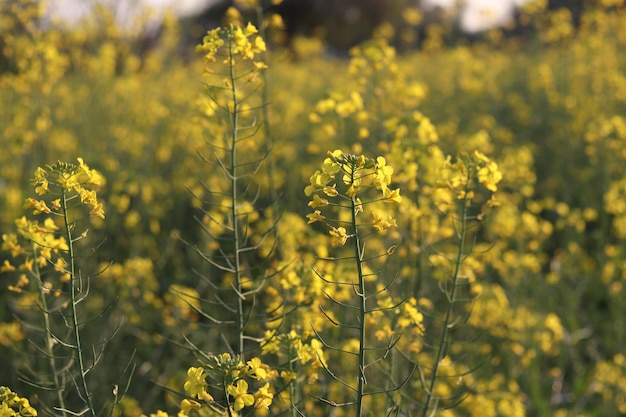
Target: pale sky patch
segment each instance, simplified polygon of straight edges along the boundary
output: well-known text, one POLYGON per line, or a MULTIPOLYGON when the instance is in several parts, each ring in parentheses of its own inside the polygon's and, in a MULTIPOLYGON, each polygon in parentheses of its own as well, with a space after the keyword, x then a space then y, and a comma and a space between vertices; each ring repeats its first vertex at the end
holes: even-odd
POLYGON ((425 7, 436 7, 449 8, 462 5, 459 18, 460 24, 462 29, 469 32, 476 32, 503 25, 511 18, 515 7, 520 6, 530 0, 466 0, 462 1, 456 0, 424 0, 423 3, 425 7))
MULTIPOLYGON (((99 3, 111 6, 121 26, 131 25, 137 17, 144 14, 147 6, 154 14, 154 19, 158 21, 167 10, 172 10, 177 16, 189 16, 200 12, 217 3, 220 0, 49 0, 50 14, 70 23, 76 22, 90 13, 92 6, 99 3)), ((462 5, 459 19, 462 29, 471 32, 476 32, 505 24, 511 17, 515 6, 521 5, 530 0, 422 0, 425 7, 438 7, 447 8, 462 5)))

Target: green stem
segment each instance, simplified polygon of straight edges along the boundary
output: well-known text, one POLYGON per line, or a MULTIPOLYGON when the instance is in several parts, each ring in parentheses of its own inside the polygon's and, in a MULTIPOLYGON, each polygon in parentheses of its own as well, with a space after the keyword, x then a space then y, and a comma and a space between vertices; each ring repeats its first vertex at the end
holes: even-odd
MULTIPOLYGON (((47 302, 46 293, 44 289, 44 284, 41 278, 41 274, 38 263, 35 260, 33 273, 36 278, 39 289, 42 314, 43 314, 45 333, 44 348, 49 361, 50 366, 52 373, 55 391, 56 391, 59 408, 63 417, 67 416, 65 403, 63 395, 64 388, 56 365, 56 359, 54 355, 53 347, 56 342, 51 329, 50 314, 47 302)), ((33 258, 37 260, 37 245, 33 242, 32 248, 33 250, 33 258)))
POLYGON ((357 288, 357 295, 359 299, 359 343, 358 366, 358 376, 357 399, 356 405, 357 409, 356 417, 361 417, 362 413, 362 408, 364 396, 365 376, 365 344, 366 330, 365 323, 367 310, 366 309, 365 281, 363 272, 362 259, 362 252, 360 239, 357 224, 357 206, 356 197, 352 197, 351 201, 352 215, 352 222, 354 234, 354 247, 358 281, 357 288))
POLYGON ((66 194, 66 190, 62 188, 62 193, 61 197, 63 216, 65 227, 65 231, 68 247, 70 282, 69 281, 70 292, 71 324, 75 342, 72 348, 75 350, 77 356, 79 369, 78 385, 77 386, 80 395, 88 407, 90 414, 95 417, 96 413, 92 401, 91 394, 88 387, 86 379, 87 370, 85 364, 80 335, 80 325, 78 319, 77 305, 80 301, 77 295, 77 285, 80 285, 80 280, 76 276, 76 268, 74 254, 72 230, 68 212, 68 200, 66 194))
MULTIPOLYGON (((297 372, 296 377, 293 381, 290 381, 289 386, 290 395, 291 409, 291 417, 297 417, 297 413, 295 404, 299 403, 298 402, 296 387, 296 382, 298 378, 297 372)), ((289 363, 289 370, 292 374, 294 372, 293 361, 291 358, 297 355, 297 352, 294 352, 293 346, 291 344, 289 348, 290 352, 289 357, 290 358, 289 363)))
POLYGON ((237 303, 237 313, 236 322, 238 335, 237 340, 236 353, 241 356, 242 361, 244 361, 244 314, 242 289, 240 265, 240 249, 237 198, 238 194, 237 179, 237 154, 238 122, 238 109, 237 92, 232 40, 229 50, 230 66, 229 64, 230 87, 233 104, 233 108, 230 114, 231 130, 231 157, 230 166, 231 194, 231 209, 233 241, 233 265, 235 280, 235 284, 237 303))
POLYGON ((450 323, 452 318, 461 265, 463 261, 467 222, 468 199, 467 198, 472 170, 468 168, 467 173, 467 184, 465 192, 465 197, 462 201, 461 218, 461 224, 454 271, 452 279, 452 285, 448 297, 448 305, 443 325, 441 337, 437 349, 437 353, 433 368, 429 388, 428 386, 427 395, 423 409, 422 416, 426 417, 429 407, 434 395, 434 390, 438 374, 439 367, 443 356, 444 347, 448 342, 448 336, 450 328, 450 323))
POLYGON ((226 398, 226 406, 228 417, 234 417, 233 412, 231 405, 229 393, 228 393, 226 380, 222 377, 222 388, 224 395, 225 400, 226 398))

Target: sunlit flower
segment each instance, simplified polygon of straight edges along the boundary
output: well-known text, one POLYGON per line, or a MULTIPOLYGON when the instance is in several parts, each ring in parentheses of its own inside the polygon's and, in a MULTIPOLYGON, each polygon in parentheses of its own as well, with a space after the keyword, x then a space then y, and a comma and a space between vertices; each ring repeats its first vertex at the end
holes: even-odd
POLYGON ((400 195, 400 190, 398 189, 393 190, 387 189, 383 192, 383 199, 386 201, 393 201, 391 202, 401 203, 402 199, 400 195))
POLYGON ((245 380, 241 379, 237 381, 236 385, 229 385, 227 388, 228 394, 232 396, 234 400, 234 405, 233 407, 236 412, 242 409, 247 406, 253 405, 255 403, 255 399, 253 395, 248 393, 248 384, 245 380))
POLYGON ((319 197, 320 196, 316 194, 313 196, 313 200, 308 203, 308 206, 315 208, 324 207, 329 205, 329 201, 326 199, 319 197))
POLYGON ((250 368, 250 374, 254 376, 257 379, 261 380, 266 379, 268 375, 263 363, 260 358, 256 357, 248 361, 247 364, 250 368))
POLYGON ((332 227, 332 228, 329 232, 329 233, 333 238, 331 244, 333 246, 343 246, 346 242, 348 238, 347 232, 345 228, 343 227, 332 227))
POLYGON ((254 394, 255 402, 254 404, 255 408, 259 408, 268 409, 272 402, 274 395, 269 390, 269 383, 266 383, 263 387, 259 388, 259 390, 254 394))
POLYGON ((206 378, 206 374, 204 368, 200 367, 190 367, 187 372, 187 379, 184 385, 184 391, 192 397, 200 398, 200 395, 206 391, 207 385, 206 378))
POLYGON ((32 198, 27 198, 24 208, 27 209, 32 208, 33 210, 33 214, 36 215, 43 213, 52 213, 51 209, 47 206, 45 202, 41 200, 36 200, 32 198))
POLYGON ((307 223, 310 224, 317 222, 324 222, 326 219, 326 217, 322 215, 320 211, 315 209, 314 213, 307 214, 306 217, 309 219, 307 223))
POLYGON ((200 409, 201 408, 201 404, 194 400, 187 399, 183 399, 180 404, 181 411, 186 415, 191 411, 195 411, 200 409))
POLYGON ((377 231, 381 231, 386 230, 392 227, 397 227, 397 221, 391 216, 384 217, 376 212, 372 213, 373 217, 372 224, 377 231))

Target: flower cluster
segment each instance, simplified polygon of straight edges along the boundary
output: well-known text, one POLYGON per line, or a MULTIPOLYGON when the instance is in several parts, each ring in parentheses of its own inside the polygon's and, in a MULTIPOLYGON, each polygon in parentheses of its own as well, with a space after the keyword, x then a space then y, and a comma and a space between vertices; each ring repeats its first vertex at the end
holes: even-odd
POLYGON ((379 38, 355 47, 350 50, 350 54, 352 58, 350 62, 349 73, 352 75, 370 75, 375 72, 381 71, 385 69, 395 74, 398 70, 395 60, 396 50, 391 46, 387 42, 384 38, 379 38))
MULTIPOLYGON (((261 36, 254 36, 258 33, 258 29, 249 22, 245 28, 235 25, 231 25, 225 28, 218 28, 208 31, 203 39, 203 43, 197 47, 197 51, 203 53, 203 59, 207 62, 214 62, 221 48, 226 45, 229 51, 224 61, 227 64, 234 64, 236 55, 240 55, 243 60, 253 60, 256 55, 266 50, 265 42, 261 36)), ((266 66, 261 62, 255 62, 255 67, 260 70, 266 66)))
MULTIPOLYGON (((322 348, 322 344, 317 338, 310 338, 305 334, 300 334, 293 330, 285 334, 276 334, 268 330, 262 345, 262 352, 264 355, 269 354, 276 354, 282 363, 286 361, 291 364, 296 360, 300 366, 309 365, 313 368, 319 368, 325 365, 324 354, 322 348)), ((296 374, 293 369, 281 371, 280 375, 286 382, 296 378, 296 374)))
POLYGON ((67 210, 67 204, 77 196, 81 203, 91 207, 90 215, 105 219, 103 206, 97 199, 96 191, 90 188, 103 185, 103 179, 99 172, 88 167, 82 158, 77 158, 79 165, 58 162, 54 165, 36 169, 32 183, 35 187, 35 192, 40 195, 52 194, 59 197, 51 202, 50 208, 44 200, 39 200, 32 198, 27 198, 24 208, 33 209, 33 214, 50 213, 58 214, 63 210, 67 210))
MULTIPOLYGON (((10 260, 6 260, 0 268, 0 272, 10 272, 19 271, 18 279, 15 285, 9 285, 8 290, 20 293, 29 285, 31 275, 35 269, 41 269, 49 264, 53 265, 54 269, 62 274, 60 278, 60 282, 67 282, 70 278, 66 268, 67 264, 64 258, 60 255, 69 249, 65 238, 56 234, 58 227, 51 218, 46 218, 42 225, 36 221, 29 220, 24 216, 15 221, 17 233, 2 234, 2 251, 9 252, 13 259, 23 257, 19 265, 13 265, 10 260)), ((51 283, 45 281, 43 284, 46 291, 50 292, 53 287, 51 283)), ((53 293, 58 295, 58 289, 53 293)))
MULTIPOLYGON (((30 277, 39 276, 38 271, 48 265, 61 274, 59 282, 68 282, 70 278, 67 261, 62 255, 69 250, 66 238, 58 233, 59 229, 53 218, 48 217, 42 222, 30 220, 23 216, 15 221, 16 232, 2 235, 2 251, 9 252, 13 259, 23 257, 19 266, 14 265, 7 259, 0 268, 0 272, 20 272, 16 285, 9 285, 9 291, 21 292, 30 284, 30 277)), ((26 199, 25 208, 33 209, 33 214, 38 215, 43 213, 63 216, 70 207, 70 203, 77 199, 83 204, 91 208, 90 215, 104 218, 103 206, 98 200, 95 191, 86 187, 101 185, 103 180, 98 172, 88 167, 81 158, 78 158, 79 165, 69 164, 60 162, 45 169, 40 167, 36 170, 32 182, 38 195, 46 195, 51 194, 58 198, 51 201, 49 207, 46 201, 32 198, 26 199)), ((42 282, 44 292, 59 296, 59 291, 49 282, 42 282)))
POLYGON ((225 353, 223 354, 209 357, 206 364, 199 367, 190 367, 187 372, 187 376, 184 386, 185 391, 192 399, 183 399, 180 405, 183 414, 187 414, 191 411, 199 410, 203 404, 195 400, 201 400, 214 411, 227 412, 231 415, 253 405, 253 408, 267 410, 272 403, 274 394, 268 381, 276 378, 277 372, 272 370, 257 357, 253 358, 245 363, 239 357, 225 353), (266 382, 252 392, 249 385, 255 381, 266 382), (223 395, 224 401, 217 401, 213 395, 208 392, 210 388, 214 391, 214 396, 223 395), (212 380, 211 384, 207 379, 212 380))
MULTIPOLYGON (((474 181, 476 181, 490 192, 494 193, 498 190, 497 185, 502 179, 502 174, 498 169, 497 163, 493 161, 479 151, 475 151, 472 155, 461 155, 456 162, 452 162, 450 157, 447 158, 441 170, 441 177, 438 184, 440 188, 449 190, 453 193, 456 199, 469 201, 473 199, 475 195, 475 188, 474 181)), ((439 195, 440 203, 452 204, 452 196, 439 195)), ((494 206, 498 205, 493 193, 487 205, 494 206)))
POLYGON ((5 386, 0 386, 0 416, 5 417, 34 417, 38 415, 37 410, 31 406, 28 399, 20 397, 5 386))
MULTIPOLYGON (((340 149, 328 153, 321 167, 321 171, 317 170, 310 178, 310 185, 306 187, 304 192, 308 196, 321 191, 328 197, 337 197, 352 198, 363 191, 372 187, 382 192, 381 200, 401 202, 401 198, 398 189, 393 190, 389 189, 393 168, 386 165, 385 157, 379 156, 375 160, 362 155, 344 154, 340 149), (341 183, 348 188, 341 194, 337 189, 337 183, 332 183, 335 179, 335 174, 342 174, 341 183)), ((327 205, 325 201, 316 194, 313 201, 308 204, 312 207, 327 205)))
MULTIPOLYGON (((321 209, 330 205, 340 207, 346 202, 351 202, 355 216, 364 210, 364 205, 379 202, 391 202, 400 203, 402 200, 399 189, 388 188, 392 181, 393 168, 387 165, 384 157, 380 156, 375 159, 369 158, 362 155, 344 154, 340 149, 328 153, 321 166, 321 170, 317 170, 310 178, 310 184, 303 190, 307 196, 314 196, 308 205, 316 210, 306 216, 309 224, 317 222, 325 222, 327 217, 322 214, 321 209), (371 189, 380 191, 379 196, 364 203, 359 196, 365 191, 371 189), (339 201, 330 203, 332 198, 339 201), (335 180, 340 175, 340 181, 335 180)), ((375 208, 372 212, 372 220, 371 224, 378 232, 397 225, 393 217, 375 208)), ((350 236, 345 227, 329 225, 333 246, 343 246, 350 236)))

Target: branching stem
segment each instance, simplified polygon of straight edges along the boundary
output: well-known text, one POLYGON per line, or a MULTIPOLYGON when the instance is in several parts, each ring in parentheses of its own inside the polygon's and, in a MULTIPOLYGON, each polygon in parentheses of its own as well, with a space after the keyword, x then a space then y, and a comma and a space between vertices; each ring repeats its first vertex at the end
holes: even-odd
POLYGON ((242 294, 240 249, 239 224, 237 203, 238 197, 237 156, 237 148, 239 113, 239 105, 237 95, 236 78, 234 63, 233 45, 231 40, 229 51, 230 65, 229 64, 230 87, 230 92, 232 100, 232 110, 229 118, 231 125, 231 158, 229 170, 229 176, 231 183, 231 209, 232 223, 233 245, 233 269, 235 277, 235 281, 234 286, 237 293, 237 312, 236 316, 237 330, 237 341, 236 352, 244 361, 244 328, 245 324, 244 320, 244 301, 240 294, 242 294))
POLYGON ((451 287, 448 295, 448 306, 442 326, 442 332, 439 343, 437 348, 437 352, 430 379, 426 397, 421 416, 426 417, 432 400, 434 396, 434 390, 436 383, 441 360, 443 359, 444 346, 448 343, 448 336, 454 308, 456 293, 460 276, 460 269, 463 261, 466 235, 467 229, 467 218, 469 187, 470 181, 472 174, 472 170, 468 168, 467 172, 465 196, 462 200, 462 205, 460 217, 461 222, 459 234, 459 238, 451 287))
MULTIPOLYGON (((39 288, 41 307, 44 321, 45 337, 45 345, 44 349, 49 362, 52 374, 54 386, 57 396, 58 403, 63 417, 67 417, 65 402, 63 394, 64 389, 56 363, 56 359, 54 355, 54 351, 53 347, 56 342, 55 338, 52 332, 49 308, 47 303, 46 292, 43 281, 42 280, 38 262, 33 262, 34 274, 37 280, 37 284, 39 288)), ((37 259, 37 244, 33 242, 32 246, 34 259, 37 259)))
POLYGON ((89 371, 86 367, 82 347, 80 333, 80 326, 78 316, 77 306, 80 301, 77 292, 77 286, 81 285, 80 280, 76 275, 76 269, 73 243, 75 242, 72 233, 72 225, 69 218, 68 198, 66 190, 62 188, 61 195, 62 209, 65 228, 65 232, 68 246, 69 268, 70 277, 69 286, 69 290, 71 314, 71 324, 74 337, 74 343, 72 347, 75 351, 78 360, 79 374, 77 382, 80 395, 88 408, 88 412, 91 416, 96 417, 96 413, 92 401, 92 396, 86 380, 86 376, 89 371))
MULTIPOLYGON (((356 405, 357 409, 356 417, 361 417, 366 379, 365 378, 365 353, 366 323, 366 298, 365 279, 363 269, 362 260, 363 256, 357 220, 358 206, 357 199, 353 196, 351 200, 351 205, 354 245, 354 253, 357 272, 357 277, 358 281, 357 288, 357 296, 359 299, 359 321, 358 325, 359 337, 358 371, 357 369, 358 380, 356 405)), ((354 176, 355 169, 352 169, 352 176, 354 176)))

